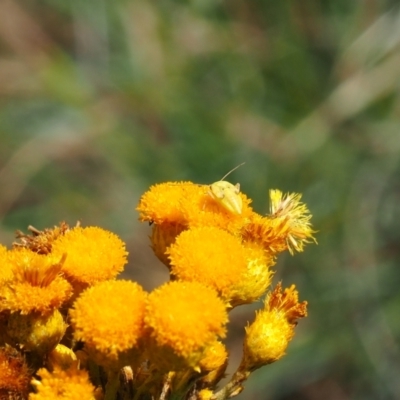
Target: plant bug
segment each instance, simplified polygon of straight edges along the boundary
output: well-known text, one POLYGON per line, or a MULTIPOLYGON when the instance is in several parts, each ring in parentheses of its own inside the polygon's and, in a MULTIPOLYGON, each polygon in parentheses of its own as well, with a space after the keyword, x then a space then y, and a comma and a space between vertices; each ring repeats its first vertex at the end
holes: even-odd
POLYGON ((245 163, 242 163, 234 168, 230 171, 219 181, 215 182, 209 186, 210 190, 208 193, 212 198, 226 210, 234 214, 241 214, 242 210, 242 199, 240 195, 240 184, 238 183, 234 185, 224 180, 228 175, 245 163))

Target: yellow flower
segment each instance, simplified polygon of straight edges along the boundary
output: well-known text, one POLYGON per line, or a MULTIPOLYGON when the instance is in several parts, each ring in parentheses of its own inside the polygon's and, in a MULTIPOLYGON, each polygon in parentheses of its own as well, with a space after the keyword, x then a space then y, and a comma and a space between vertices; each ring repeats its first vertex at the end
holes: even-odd
POLYGON ((31 226, 28 228, 31 232, 31 235, 27 235, 20 231, 17 231, 17 238, 21 241, 13 243, 14 248, 26 248, 36 253, 41 254, 47 254, 51 252, 52 247, 52 243, 61 235, 65 234, 70 228, 68 224, 64 222, 60 222, 60 226, 56 226, 51 229, 45 229, 42 231, 40 231, 35 228, 31 226))
POLYGON ((35 379, 31 382, 35 388, 37 393, 31 393, 28 400, 95 400, 95 389, 91 382, 90 383, 88 372, 84 370, 80 370, 73 368, 67 370, 55 369, 52 373, 43 368, 42 368, 36 373, 41 377, 40 381, 35 379))
POLYGON ((13 274, 13 278, 9 280, 7 284, 0 287, 0 310, 9 310, 13 312, 19 311, 23 314, 27 314, 31 312, 37 312, 44 314, 51 312, 55 309, 59 308, 72 295, 72 286, 61 276, 61 272, 63 265, 64 257, 50 254, 46 255, 41 255, 33 252, 28 249, 22 248, 13 250, 8 252, 8 262, 13 274))
POLYGON ((146 312, 145 323, 149 332, 149 356, 158 368, 175 371, 188 367, 196 367, 203 354, 204 349, 219 337, 225 337, 225 325, 228 319, 224 304, 219 298, 214 290, 197 282, 174 281, 166 283, 149 294, 146 312))
POLYGON ((31 376, 31 371, 29 371, 28 367, 22 355, 16 350, 11 347, 0 347, 0 399, 25 399, 28 393, 31 376))
POLYGON ((227 232, 221 229, 214 227, 202 227, 190 229, 181 233, 176 240, 167 251, 171 261, 171 274, 180 280, 200 282, 215 289, 228 303, 235 294, 235 287, 239 282, 246 270, 246 254, 240 240, 227 232))
POLYGON ((60 256, 66 254, 66 260, 63 267, 63 271, 67 279, 75 286, 77 282, 86 285, 91 285, 95 283, 109 279, 115 278, 118 273, 122 271, 126 261, 127 253, 125 249, 125 244, 113 233, 97 227, 76 227, 62 235, 53 243, 52 250, 52 254, 60 256))
POLYGON ((117 281, 105 281, 91 287, 82 293, 74 303, 73 307, 70 311, 71 323, 74 330, 74 335, 77 340, 82 340, 90 354, 99 364, 114 368, 120 365, 126 355, 129 359, 131 355, 130 350, 135 348, 143 334, 143 324, 146 293, 136 282, 119 280, 117 281))
POLYGON ((279 190, 270 190, 270 196, 271 200, 270 215, 266 217, 262 217, 254 213, 246 224, 243 229, 243 237, 245 240, 252 241, 262 244, 264 248, 274 254, 281 252, 288 249, 292 255, 295 251, 302 252, 305 244, 315 240, 310 222, 311 216, 305 204, 300 203, 301 195, 295 193, 283 195, 279 190))
POLYGON ((288 344, 293 337, 297 319, 307 316, 306 306, 307 302, 298 303, 298 293, 293 285, 282 293, 281 290, 281 284, 278 284, 274 290, 267 298, 265 302, 265 308, 257 313, 255 321, 246 328, 246 334, 244 344, 244 353, 242 363, 238 370, 247 371, 252 371, 264 365, 269 364, 279 359, 284 355, 288 344))

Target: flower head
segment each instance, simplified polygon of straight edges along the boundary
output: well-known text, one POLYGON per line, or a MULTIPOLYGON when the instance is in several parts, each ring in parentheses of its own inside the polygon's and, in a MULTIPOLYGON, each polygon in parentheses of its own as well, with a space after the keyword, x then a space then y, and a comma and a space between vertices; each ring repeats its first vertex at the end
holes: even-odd
POLYGON ((200 282, 215 289, 228 302, 235 294, 235 285, 238 284, 246 270, 246 255, 240 239, 219 228, 213 227, 200 227, 190 229, 181 233, 178 237, 175 243, 171 245, 167 252, 171 262, 171 274, 180 280, 193 281, 200 282))
POLYGON ((204 349, 219 337, 225 337, 225 325, 228 320, 225 304, 219 298, 214 290, 198 282, 173 281, 165 284, 151 292, 148 298, 145 321, 149 334, 149 357, 159 367, 168 370, 176 370, 187 367, 195 368, 202 357, 204 349))
POLYGON ((285 353, 287 346, 294 334, 294 329, 296 325, 296 320, 307 315, 307 302, 298 303, 298 293, 293 285, 282 293, 282 289, 279 283, 265 301, 265 308, 257 313, 255 321, 246 328, 246 335, 244 345, 244 354, 240 369, 244 371, 252 371, 264 365, 269 364, 281 358, 285 353))
POLYGON ((91 287, 82 293, 74 303, 73 307, 70 311, 71 323, 74 330, 74 335, 77 340, 81 340, 85 343, 85 347, 99 364, 113 367, 119 364, 124 353, 136 347, 143 334, 143 324, 146 293, 136 282, 119 280, 117 281, 105 281, 91 287))
POLYGON ((78 282, 88 286, 101 281, 114 278, 118 273, 122 271, 126 261, 127 253, 125 249, 125 244, 113 233, 97 227, 76 227, 61 236, 53 243, 52 250, 52 254, 60 256, 66 254, 66 258, 63 269, 66 278, 74 285, 78 282))
POLYGON ((72 287, 62 276, 61 272, 64 260, 64 256, 52 255, 53 254, 43 255, 35 253, 25 248, 15 249, 8 252, 8 264, 12 272, 12 278, 8 280, 7 284, 0 287, 0 310, 8 310, 12 312, 20 311, 23 315, 32 312, 38 312, 42 314, 49 313, 58 308, 72 295, 72 287))
POLYGON ((302 252, 305 244, 315 240, 310 222, 311 216, 305 204, 300 202, 301 195, 295 193, 284 195, 278 190, 270 190, 271 205, 270 209, 271 213, 266 218, 254 213, 246 224, 243 229, 243 236, 245 240, 254 241, 261 244, 268 251, 274 254, 287 250, 292 254, 296 251, 302 252))

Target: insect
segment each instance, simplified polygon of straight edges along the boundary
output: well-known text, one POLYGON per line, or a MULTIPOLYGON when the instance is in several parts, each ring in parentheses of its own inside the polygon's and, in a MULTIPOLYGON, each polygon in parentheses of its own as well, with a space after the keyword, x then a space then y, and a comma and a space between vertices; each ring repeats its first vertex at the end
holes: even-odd
POLYGON ((241 214, 242 210, 242 199, 240 195, 240 184, 238 183, 234 185, 224 180, 228 175, 245 163, 242 163, 234 168, 230 171, 219 181, 215 182, 209 186, 210 191, 208 192, 211 197, 220 205, 226 210, 234 214, 241 214))

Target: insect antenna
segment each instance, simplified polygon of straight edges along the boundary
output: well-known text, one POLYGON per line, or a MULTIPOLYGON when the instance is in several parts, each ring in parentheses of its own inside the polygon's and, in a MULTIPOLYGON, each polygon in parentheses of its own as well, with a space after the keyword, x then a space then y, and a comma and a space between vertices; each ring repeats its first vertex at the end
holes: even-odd
POLYGON ((232 169, 226 174, 222 177, 220 181, 223 181, 227 176, 240 167, 246 163, 244 162, 240 164, 232 169))

